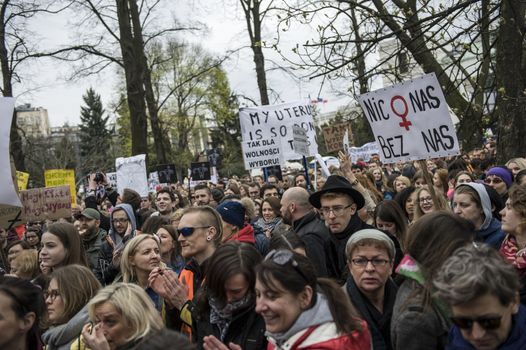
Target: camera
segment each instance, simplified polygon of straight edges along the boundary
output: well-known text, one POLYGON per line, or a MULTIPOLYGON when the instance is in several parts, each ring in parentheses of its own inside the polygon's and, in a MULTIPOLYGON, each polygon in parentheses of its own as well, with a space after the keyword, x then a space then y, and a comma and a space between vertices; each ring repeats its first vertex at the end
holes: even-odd
POLYGON ((104 176, 101 172, 97 172, 95 175, 94 180, 96 183, 100 183, 104 182, 104 176))

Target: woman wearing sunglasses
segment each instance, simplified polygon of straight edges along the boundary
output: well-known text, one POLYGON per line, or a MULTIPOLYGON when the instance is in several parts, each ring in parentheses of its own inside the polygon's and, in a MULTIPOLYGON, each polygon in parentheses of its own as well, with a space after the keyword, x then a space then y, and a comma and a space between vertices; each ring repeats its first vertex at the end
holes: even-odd
POLYGON ((177 278, 172 273, 164 271, 160 268, 153 269, 149 277, 149 283, 152 287, 169 305, 179 312, 174 324, 168 326, 179 329, 184 333, 191 334, 192 320, 192 310, 196 307, 193 301, 205 277, 205 273, 208 259, 212 256, 222 239, 222 223, 220 215, 212 208, 207 206, 186 208, 178 226, 178 240, 181 246, 181 254, 187 263, 177 278))
POLYGON ((257 276, 256 285, 256 311, 265 319, 266 333, 269 343, 268 350, 289 349, 371 349, 371 339, 365 322, 360 320, 341 287, 331 280, 321 278, 317 279, 314 267, 306 257, 288 250, 274 250, 269 253, 265 259, 256 269, 257 276))
POLYGON ((238 345, 244 350, 265 350, 268 345, 264 334, 265 330, 265 324, 262 317, 255 312, 256 301, 255 292, 255 286, 256 276, 254 268, 261 260, 261 256, 255 247, 251 244, 235 242, 230 242, 221 245, 211 257, 206 279, 198 297, 197 311, 193 316, 193 338, 199 349, 206 349, 215 348, 215 343, 220 342, 226 346, 232 343, 238 345))
POLYGON ((513 267, 505 262, 496 250, 484 244, 478 246, 467 246, 456 251, 454 255, 447 259, 439 271, 433 283, 438 297, 450 305, 452 313, 451 321, 454 325, 449 334, 449 349, 483 349, 487 350, 504 349, 526 349, 526 307, 520 304, 518 292, 520 282, 513 267))

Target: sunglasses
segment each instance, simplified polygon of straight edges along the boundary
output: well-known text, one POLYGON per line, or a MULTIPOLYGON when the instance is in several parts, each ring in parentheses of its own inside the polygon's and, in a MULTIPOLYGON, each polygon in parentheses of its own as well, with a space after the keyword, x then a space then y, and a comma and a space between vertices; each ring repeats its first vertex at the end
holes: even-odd
POLYGON ((177 228, 177 233, 183 236, 183 237, 187 237, 192 235, 196 229, 208 228, 211 226, 202 226, 198 227, 185 227, 178 229, 177 228))
POLYGON ((298 272, 306 282, 310 281, 299 267, 299 265, 295 259, 294 260, 294 255, 292 251, 283 249, 277 250, 276 249, 269 252, 266 256, 265 261, 269 260, 278 265, 284 266, 290 263, 294 269, 298 272))
POLYGON ((451 321, 458 327, 462 329, 471 329, 476 321, 480 327, 486 330, 494 330, 500 327, 501 323, 502 316, 498 316, 494 317, 481 317, 477 318, 459 317, 450 317, 451 321))

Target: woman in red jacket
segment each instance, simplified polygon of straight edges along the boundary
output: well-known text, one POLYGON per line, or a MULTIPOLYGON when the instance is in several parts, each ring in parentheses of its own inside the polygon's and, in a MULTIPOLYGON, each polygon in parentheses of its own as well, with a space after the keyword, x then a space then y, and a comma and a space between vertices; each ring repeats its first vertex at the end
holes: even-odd
POLYGON ((256 269, 257 274, 256 287, 256 311, 265 319, 266 333, 269 343, 268 350, 279 350, 284 349, 291 350, 300 349, 304 350, 313 349, 319 350, 342 349, 371 349, 371 339, 366 323, 358 318, 357 314, 348 301, 340 287, 333 281, 321 278, 317 279, 314 267, 306 257, 288 250, 274 250, 269 253, 264 260, 256 269))

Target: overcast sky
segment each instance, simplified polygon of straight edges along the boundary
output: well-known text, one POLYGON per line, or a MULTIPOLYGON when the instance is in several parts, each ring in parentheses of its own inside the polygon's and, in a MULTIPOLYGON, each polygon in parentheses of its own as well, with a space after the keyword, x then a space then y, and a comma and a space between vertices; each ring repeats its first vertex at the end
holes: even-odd
MULTIPOLYGON (((224 65, 233 91, 250 97, 259 102, 259 96, 251 51, 248 47, 249 41, 242 12, 236 0, 207 0, 206 2, 190 0, 173 1, 165 0, 164 21, 173 16, 184 19, 194 19, 206 24, 208 31, 200 35, 186 35, 184 39, 200 43, 212 53, 223 54, 228 50, 236 49, 245 44, 247 48, 232 56, 224 65)), ((117 66, 113 66, 97 76, 68 83, 65 78, 71 71, 67 64, 54 61, 41 60, 24 68, 23 77, 26 83, 15 85, 15 94, 17 98, 17 105, 28 103, 36 107, 43 107, 47 109, 52 126, 59 126, 65 123, 78 124, 83 93, 92 86, 101 96, 106 109, 110 111, 109 104, 115 100, 117 66)), ((275 90, 283 101, 290 101, 317 96, 320 89, 321 79, 300 82, 280 72, 270 72, 268 76, 268 86, 275 90)), ((68 16, 43 17, 33 23, 33 27, 40 37, 41 45, 55 46, 68 41, 72 34, 68 30, 68 16)), ((288 50, 297 43, 304 42, 310 35, 306 28, 297 28, 282 36, 282 47, 288 50)), ((331 92, 329 85, 325 84, 319 95, 329 101, 321 106, 321 112, 332 111, 349 100, 337 97, 331 92)), ((279 56, 270 49, 265 51, 266 58, 279 61, 279 56)), ((267 40, 271 40, 273 20, 269 19, 266 30, 267 40)))

